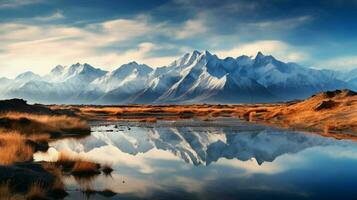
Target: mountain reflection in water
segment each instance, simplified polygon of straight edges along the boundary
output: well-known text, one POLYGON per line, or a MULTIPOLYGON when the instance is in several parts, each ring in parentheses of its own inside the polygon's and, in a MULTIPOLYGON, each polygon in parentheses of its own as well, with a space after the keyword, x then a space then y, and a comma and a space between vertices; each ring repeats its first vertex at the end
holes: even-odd
MULTIPOLYGON (((332 199, 343 196, 347 199, 353 196, 354 191, 351 186, 357 184, 357 173, 352 169, 357 167, 357 146, 354 142, 322 137, 317 135, 271 128, 233 121, 227 124, 213 125, 191 123, 179 125, 162 124, 150 125, 135 124, 128 126, 122 124, 92 125, 92 135, 83 139, 67 139, 53 142, 49 152, 36 154, 35 159, 40 160, 50 160, 55 158, 59 151, 71 151, 99 162, 113 164, 114 172, 111 177, 100 176, 93 182, 91 187, 98 189, 110 189, 118 193, 113 199, 216 199, 310 199, 323 198, 332 199), (335 191, 325 189, 333 186, 335 191), (353 184, 350 186, 344 187, 345 184, 353 184)), ((67 180, 67 185, 71 194, 68 199, 80 198, 81 193, 75 192, 78 186, 75 180, 67 180)), ((94 195, 94 200, 102 197, 94 195)))

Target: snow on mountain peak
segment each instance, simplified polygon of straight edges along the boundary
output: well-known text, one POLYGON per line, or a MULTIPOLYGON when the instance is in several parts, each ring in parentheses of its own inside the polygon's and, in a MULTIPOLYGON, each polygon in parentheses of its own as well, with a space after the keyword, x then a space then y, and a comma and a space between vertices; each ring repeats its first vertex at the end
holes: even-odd
POLYGON ((72 103, 82 103, 83 98, 87 103, 165 103, 182 103, 186 102, 193 103, 225 103, 258 102, 272 101, 276 96, 279 101, 306 97, 320 91, 352 87, 347 81, 357 84, 357 76, 351 76, 348 80, 340 75, 332 75, 337 72, 300 67, 296 64, 282 62, 269 55, 258 52, 255 57, 241 56, 235 58, 229 57, 222 59, 206 50, 202 52, 196 50, 185 54, 167 66, 154 69, 144 64, 140 64, 134 61, 122 65, 109 73, 86 63, 77 63, 66 67, 59 65, 53 68, 49 74, 43 77, 30 72, 21 73, 15 80, 3 81, 11 84, 0 84, 0 91, 6 91, 11 97, 20 94, 22 98, 32 98, 31 100, 38 102, 40 97, 44 99, 54 99, 60 102, 70 99, 72 103))
POLYGON ((93 81, 94 82, 90 85, 94 85, 94 87, 98 88, 103 91, 108 92, 124 85, 129 85, 134 82, 139 85, 142 83, 145 83, 148 78, 149 72, 150 74, 153 70, 152 68, 144 64, 138 64, 137 62, 133 61, 126 64, 121 65, 121 66, 109 73, 93 81))
POLYGON ((259 51, 256 56, 255 59, 261 59, 265 57, 263 53, 260 51, 259 51))
POLYGON ((245 55, 241 55, 243 56, 240 56, 236 58, 237 64, 243 66, 252 65, 253 63, 253 61, 251 57, 245 55))
POLYGON ((194 49, 194 51, 190 53, 186 53, 182 56, 170 64, 169 67, 183 67, 191 65, 201 54, 202 53, 194 49))
POLYGON ((136 71, 140 75, 145 75, 149 73, 154 70, 152 68, 144 64, 138 64, 137 62, 133 61, 126 64, 121 65, 120 67, 113 71, 112 70, 111 76, 127 76, 136 71))
POLYGON ((210 57, 211 56, 213 55, 207 50, 206 50, 202 53, 205 55, 210 57))
POLYGON ((22 81, 26 81, 24 82, 28 81, 42 78, 40 76, 30 71, 28 71, 23 73, 22 73, 18 75, 15 79, 15 80, 22 81))
POLYGON ((51 72, 53 74, 62 74, 65 68, 63 67, 65 66, 59 65, 58 65, 52 69, 51 72))

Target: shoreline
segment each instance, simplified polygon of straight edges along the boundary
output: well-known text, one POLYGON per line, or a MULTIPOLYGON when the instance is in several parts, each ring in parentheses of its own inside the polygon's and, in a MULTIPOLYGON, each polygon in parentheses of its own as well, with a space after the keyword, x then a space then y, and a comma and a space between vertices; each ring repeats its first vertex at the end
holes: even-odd
POLYGON ((246 121, 293 130, 297 130, 311 132, 340 139, 347 138, 351 139, 357 136, 357 93, 349 90, 335 90, 321 93, 314 95, 306 100, 282 103, 262 104, 240 104, 234 105, 230 104, 224 105, 197 104, 189 105, 132 105, 122 106, 112 105, 108 106, 102 105, 49 105, 47 107, 58 112, 67 112, 88 121, 116 121, 139 122, 150 122, 154 123, 161 120, 173 120, 178 121, 184 119, 199 119, 205 121, 211 121, 220 117, 235 118, 246 121))

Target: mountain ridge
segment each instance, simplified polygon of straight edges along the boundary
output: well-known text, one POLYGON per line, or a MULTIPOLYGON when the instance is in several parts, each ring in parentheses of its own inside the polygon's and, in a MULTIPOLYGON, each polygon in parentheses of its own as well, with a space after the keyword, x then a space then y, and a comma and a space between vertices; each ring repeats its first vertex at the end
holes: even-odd
POLYGON ((176 104, 197 103, 258 103, 263 102, 286 101, 305 98, 319 92, 330 90, 347 88, 357 90, 357 70, 350 70, 356 73, 346 73, 329 70, 321 70, 303 67, 295 63, 287 63, 277 60, 275 57, 258 52, 255 57, 249 57, 244 55, 236 57, 228 57, 221 59, 207 51, 201 52, 196 50, 185 54, 168 65, 154 69, 147 65, 138 63, 134 61, 123 65, 110 72, 92 66, 86 63, 82 64, 78 63, 68 66, 57 65, 46 76, 40 76, 31 72, 22 73, 14 79, 1 79, 5 84, 0 87, 3 94, 0 98, 23 98, 33 102, 46 103, 101 104, 126 104, 130 103, 159 104, 172 103, 176 104))

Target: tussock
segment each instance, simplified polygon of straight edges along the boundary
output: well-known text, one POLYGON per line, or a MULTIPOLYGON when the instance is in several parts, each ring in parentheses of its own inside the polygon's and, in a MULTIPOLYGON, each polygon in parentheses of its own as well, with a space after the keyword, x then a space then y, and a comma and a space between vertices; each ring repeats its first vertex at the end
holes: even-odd
POLYGON ((46 196, 48 189, 43 183, 39 182, 34 182, 30 187, 26 195, 26 199, 30 200, 34 200, 47 199, 46 196))
POLYGON ((16 132, 6 132, 0 131, 0 164, 3 165, 10 165, 19 162, 31 161, 34 153, 33 148, 27 144, 26 143, 27 138, 24 136, 16 132))
POLYGON ((71 117, 62 115, 61 116, 53 115, 39 115, 24 113, 20 113, 9 112, 0 115, 0 127, 4 129, 11 130, 15 130, 20 133, 28 135, 35 134, 41 134, 45 133, 50 135, 52 137, 58 137, 68 135, 85 135, 90 133, 90 129, 86 122, 78 118, 71 117))
POLYGON ((70 173, 75 176, 93 176, 101 173, 100 172, 99 170, 101 166, 99 164, 74 155, 70 155, 69 153, 61 152, 59 156, 57 161, 55 163, 63 168, 63 170, 70 173))

